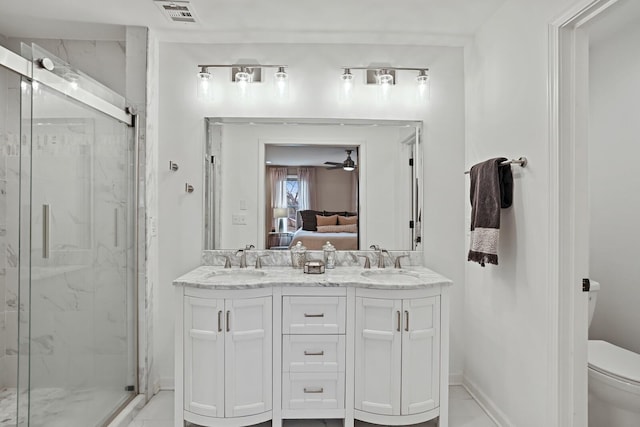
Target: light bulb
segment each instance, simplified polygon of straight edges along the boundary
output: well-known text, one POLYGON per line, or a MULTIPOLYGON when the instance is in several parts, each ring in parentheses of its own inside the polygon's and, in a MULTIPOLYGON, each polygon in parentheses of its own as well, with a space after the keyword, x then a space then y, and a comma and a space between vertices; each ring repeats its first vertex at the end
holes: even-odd
POLYGON ((351 101, 352 96, 353 92, 353 77, 355 77, 351 73, 349 68, 345 68, 343 73, 340 77, 342 83, 340 90, 340 100, 343 102, 347 102, 351 101))
POLYGON ((389 70, 383 69, 382 69, 378 75, 378 83, 381 85, 389 85, 393 84, 393 75, 391 74, 389 70))
POLYGON ((274 79, 278 96, 279 98, 285 100, 288 96, 288 75, 286 71, 284 66, 279 66, 277 71, 274 75, 274 79))
POLYGON ((213 95, 211 85, 211 79, 212 75, 206 67, 201 67, 201 70, 197 74, 198 79, 197 94, 198 99, 205 100, 213 100, 213 95))
POLYGON ((420 70, 418 76, 416 77, 416 81, 418 85, 418 93, 417 91, 418 102, 426 102, 429 97, 429 77, 426 70, 420 70))
POLYGON ((246 68, 242 67, 235 75, 235 79, 237 83, 248 83, 250 79, 250 75, 246 68))

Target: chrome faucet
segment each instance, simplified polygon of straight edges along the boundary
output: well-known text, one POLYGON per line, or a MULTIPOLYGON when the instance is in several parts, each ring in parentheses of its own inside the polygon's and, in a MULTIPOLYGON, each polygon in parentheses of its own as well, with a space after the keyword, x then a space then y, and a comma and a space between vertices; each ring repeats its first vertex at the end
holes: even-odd
POLYGON ((405 255, 399 255, 395 258, 394 267, 394 268, 398 269, 402 268, 400 261, 400 259, 406 257, 408 258, 410 256, 407 254, 403 254, 405 255))
POLYGON ((364 267, 362 268, 366 269, 370 269, 371 268, 370 261, 369 257, 366 255, 358 255, 358 257, 361 257, 365 259, 364 267))
POLYGON ((262 255, 258 255, 256 256, 255 267, 257 269, 261 269, 262 267, 262 263, 261 258, 269 256, 266 254, 262 255))
POLYGON ((378 252, 378 268, 385 268, 384 255, 385 254, 389 255, 390 256, 389 252, 385 249, 381 249, 378 245, 371 245, 370 248, 378 252))
POLYGON ((240 268, 246 268, 247 266, 246 252, 251 249, 255 248, 255 246, 253 245, 246 245, 244 249, 240 249, 236 252, 236 256, 240 255, 241 256, 240 261, 240 268))

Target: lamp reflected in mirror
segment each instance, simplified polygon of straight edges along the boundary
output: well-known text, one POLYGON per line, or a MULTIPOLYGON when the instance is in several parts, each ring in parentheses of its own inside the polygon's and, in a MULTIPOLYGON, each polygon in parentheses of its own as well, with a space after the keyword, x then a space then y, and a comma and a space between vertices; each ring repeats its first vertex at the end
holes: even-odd
POLYGON ((273 217, 276 222, 276 228, 277 232, 283 233, 287 232, 287 226, 288 208, 273 208, 273 217))

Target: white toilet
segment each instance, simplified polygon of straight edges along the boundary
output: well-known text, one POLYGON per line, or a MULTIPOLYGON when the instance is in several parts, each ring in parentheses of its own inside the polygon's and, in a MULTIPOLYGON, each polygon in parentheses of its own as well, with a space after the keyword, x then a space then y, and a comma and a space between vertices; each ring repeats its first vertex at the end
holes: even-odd
MULTIPOLYGON (((588 340, 588 384, 589 406, 588 411, 589 427, 640 427, 640 355, 607 342, 598 340, 588 340)), ((589 296, 589 325, 592 320, 600 284, 592 280, 589 296)))

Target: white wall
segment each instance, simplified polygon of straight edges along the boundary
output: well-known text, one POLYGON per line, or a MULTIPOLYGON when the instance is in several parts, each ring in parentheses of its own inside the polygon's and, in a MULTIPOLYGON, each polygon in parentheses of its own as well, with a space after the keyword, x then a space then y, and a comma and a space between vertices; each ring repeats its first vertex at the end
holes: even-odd
POLYGON ((451 278, 457 284, 453 287, 451 372, 460 374, 462 369, 462 292, 464 256, 463 208, 464 168, 464 99, 463 52, 461 48, 401 46, 345 45, 220 45, 163 43, 160 47, 160 101, 159 192, 159 284, 157 296, 158 316, 156 327, 155 353, 159 376, 169 385, 173 377, 173 295, 172 280, 199 265, 202 245, 202 147, 205 136, 204 117, 303 117, 425 120, 425 179, 424 246, 426 265, 451 278), (211 103, 202 103, 196 99, 196 65, 206 63, 236 63, 242 58, 253 58, 260 63, 287 63, 291 74, 290 95, 288 102, 279 103, 264 94, 258 94, 249 103, 239 99, 228 82, 229 70, 214 70, 214 89, 220 95, 211 103), (357 88, 352 105, 339 105, 336 100, 341 65, 363 65, 386 60, 397 66, 430 66, 432 79, 431 100, 428 106, 420 107, 414 102, 412 74, 401 80, 388 102, 378 104, 374 93, 361 86, 357 88), (171 160, 180 164, 180 171, 173 173, 165 166, 171 160), (195 192, 189 195, 184 192, 185 181, 195 185, 195 192))
MULTIPOLYGON (((513 165, 514 187, 513 207, 502 211, 499 245, 499 265, 482 268, 478 264, 466 263, 464 379, 504 425, 512 425, 520 427, 554 425, 548 391, 554 387, 550 382, 550 312, 548 278, 549 213, 548 196, 550 182, 547 84, 548 68, 548 25, 573 2, 566 0, 508 0, 479 30, 465 62, 467 97, 467 126, 466 151, 467 167, 491 157, 503 156, 511 158, 526 156, 530 163, 524 170, 513 165)), ((470 205, 466 198, 465 206, 467 230, 470 220, 470 205)))
POLYGON ((354 171, 345 171, 341 169, 329 170, 325 168, 320 167, 316 168, 316 207, 323 210, 332 211, 352 211, 356 201, 352 200, 354 195, 353 189, 354 179, 352 178, 354 171))
POLYGON ((637 54, 637 47, 640 43, 640 27, 635 23, 624 28, 614 27, 611 35, 591 45, 589 70, 590 82, 589 192, 590 202, 590 277, 600 282, 602 287, 599 293, 593 321, 590 330, 590 339, 602 339, 640 354, 640 312, 637 307, 640 300, 640 267, 637 246, 640 236, 638 225, 638 213, 640 209, 640 176, 637 172, 640 155, 640 127, 638 103, 640 96, 640 58, 637 54))

